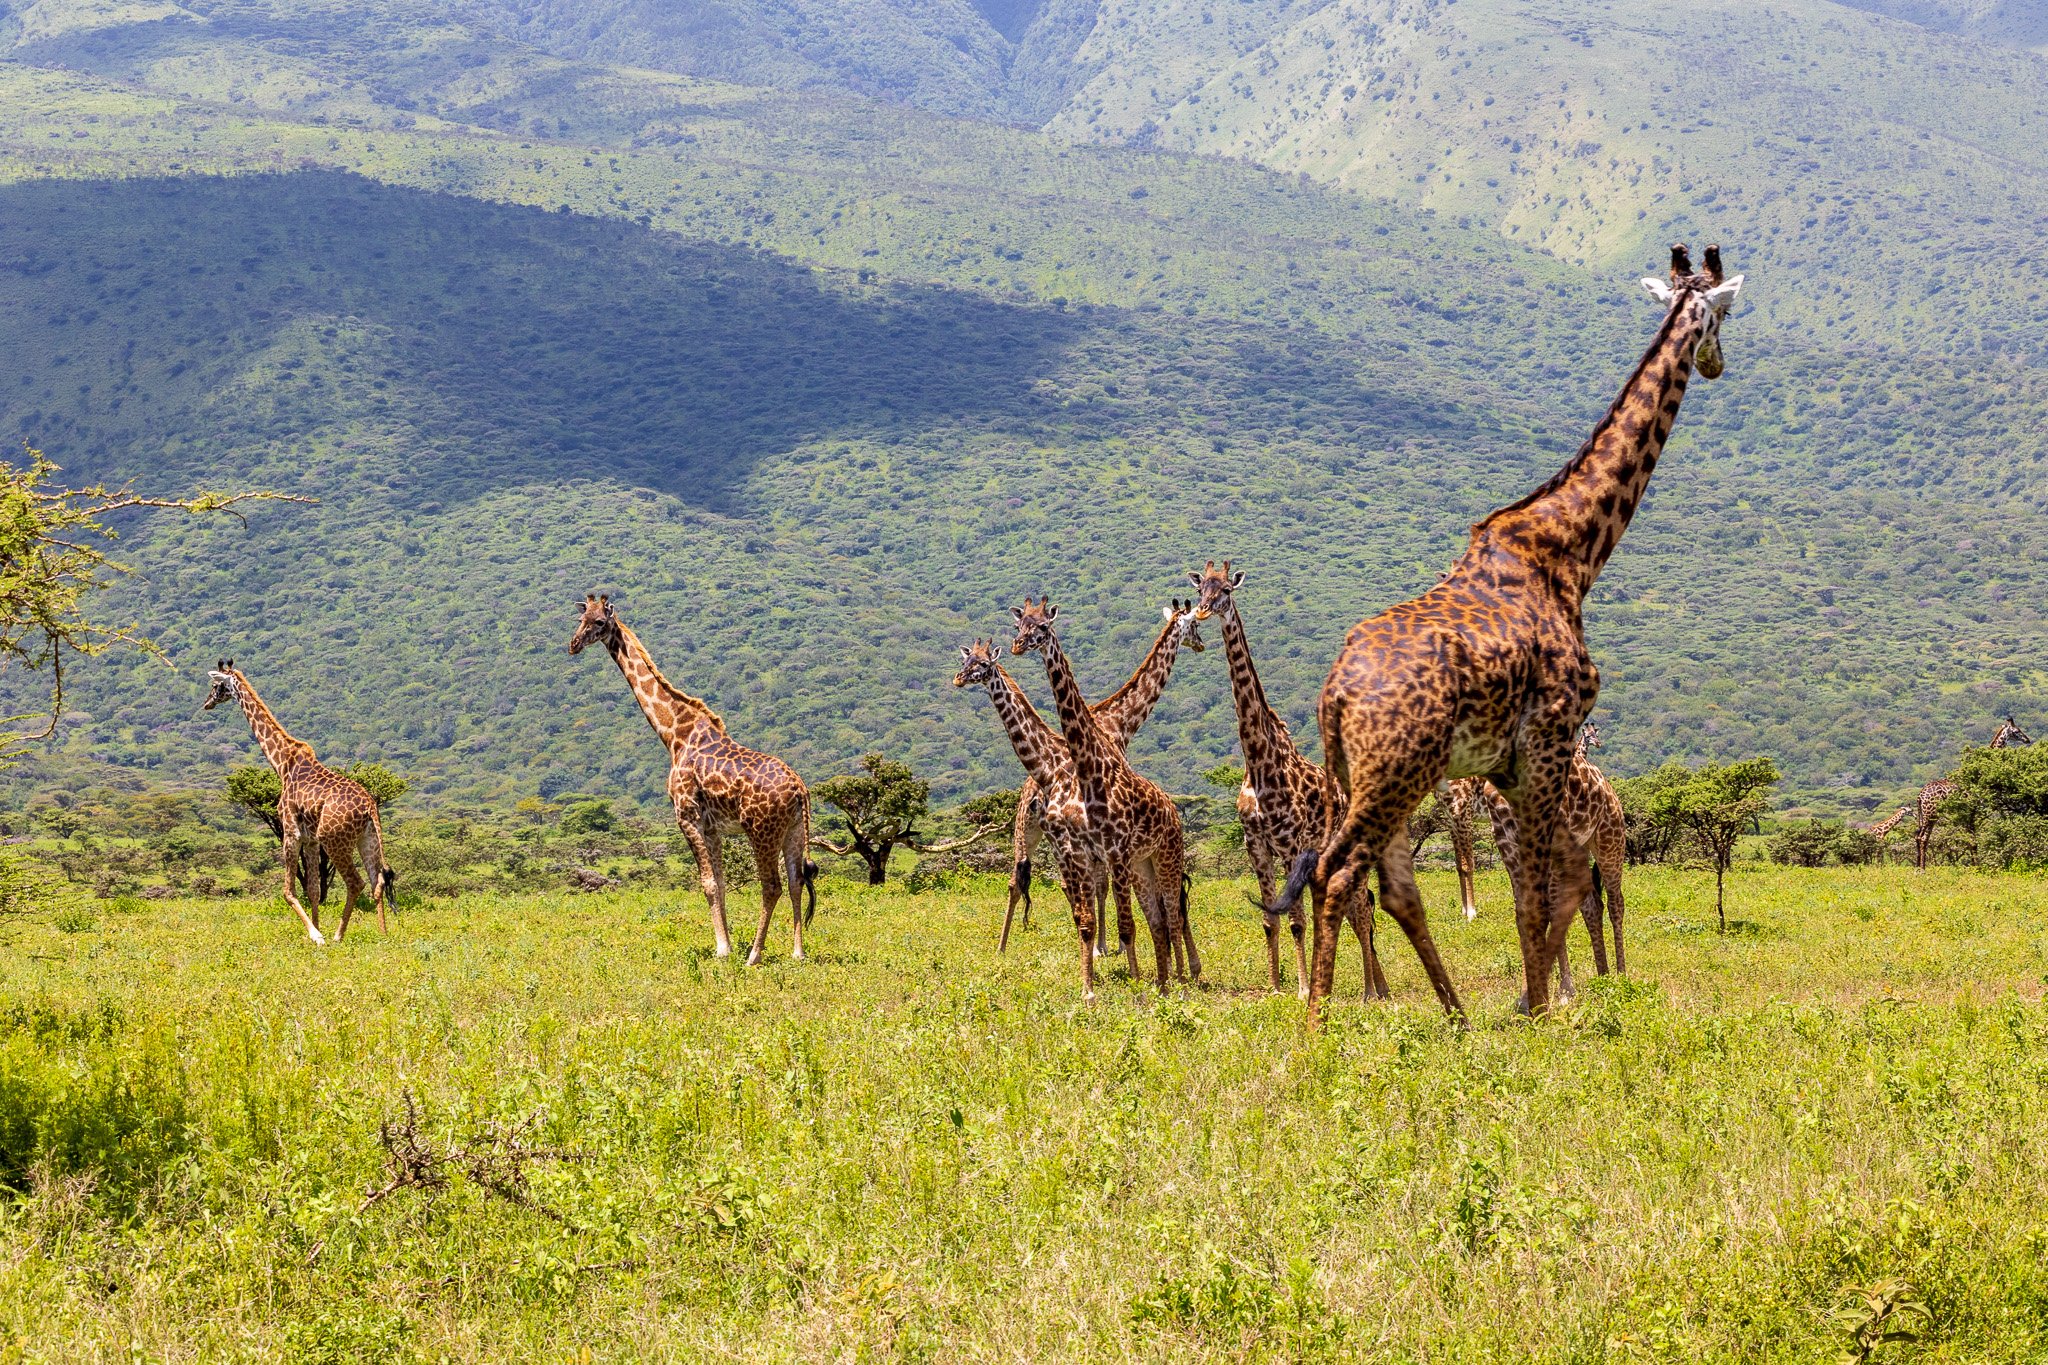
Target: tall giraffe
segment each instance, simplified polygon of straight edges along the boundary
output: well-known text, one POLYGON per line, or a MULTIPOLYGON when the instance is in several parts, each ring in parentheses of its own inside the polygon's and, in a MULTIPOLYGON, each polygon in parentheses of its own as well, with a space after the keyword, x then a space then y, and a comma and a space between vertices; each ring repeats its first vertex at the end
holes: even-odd
MULTIPOLYGON (((1299 754, 1286 723, 1269 704, 1254 664, 1234 594, 1246 577, 1226 560, 1220 569, 1210 560, 1203 571, 1188 573, 1197 590, 1197 617, 1220 616, 1246 776, 1236 802, 1246 850, 1259 884, 1261 908, 1273 904, 1276 882, 1303 852, 1320 848, 1330 813, 1340 804, 1337 789, 1325 771, 1299 754)), ((1354 898, 1350 921, 1362 949, 1366 998, 1386 998, 1388 993, 1373 942, 1372 908, 1369 898, 1354 898)), ((1298 992, 1305 1000, 1309 990, 1304 918, 1298 900, 1288 917, 1297 962, 1298 992)), ((1280 991, 1278 914, 1264 913, 1270 991, 1280 991)))
MULTIPOLYGON (((1087 703, 1057 637, 1057 607, 1043 599, 1011 609, 1016 626, 1012 655, 1041 654, 1073 765, 1084 819, 1081 837, 1095 862, 1107 864, 1113 881, 1134 887, 1153 936, 1160 991, 1166 990, 1170 940, 1185 931, 1184 842, 1178 810, 1165 792, 1136 773, 1087 703)), ((1097 927, 1091 916, 1080 923, 1085 998, 1094 999, 1092 943, 1097 927)), ((1199 976, 1198 959, 1191 953, 1190 971, 1199 976)))
MULTIPOLYGON (((1588 895, 1574 910, 1584 921, 1592 944, 1596 974, 1608 974, 1604 921, 1611 919, 1614 942, 1614 971, 1626 974, 1622 927, 1624 912, 1622 873, 1625 857, 1625 823, 1620 798, 1599 768, 1592 763, 1587 751, 1601 747, 1598 727, 1589 720, 1583 727, 1574 754, 1564 800, 1564 827, 1579 858, 1591 855, 1594 875, 1588 895)), ((1515 815, 1508 802, 1481 778, 1478 789, 1491 817, 1496 845, 1513 884, 1521 886, 1528 880, 1518 871, 1520 856, 1515 815)), ((1566 948, 1560 943, 1557 962, 1561 991, 1569 996, 1573 989, 1566 948)))
POLYGON ((1475 524, 1467 551, 1433 589, 1353 627, 1323 689, 1318 712, 1327 767, 1349 798, 1348 809, 1320 853, 1297 861, 1279 908, 1289 908, 1311 882, 1324 894, 1316 928, 1310 1010, 1330 991, 1337 921, 1376 865, 1385 906, 1409 937, 1446 1012, 1464 1014, 1426 923, 1406 839, 1394 839, 1421 800, 1445 777, 1486 776, 1507 800, 1526 839, 1515 904, 1528 1010, 1547 1010, 1551 966, 1591 878, 1583 860, 1572 858, 1562 808, 1577 732, 1597 697, 1599 677, 1584 643, 1581 603, 1631 521, 1671 428, 1693 368, 1712 379, 1724 369, 1717 332, 1743 281, 1724 277, 1719 249, 1709 246, 1699 274, 1682 244, 1673 248, 1669 282, 1647 279, 1642 283, 1667 309, 1656 337, 1593 434, 1562 470, 1533 492, 1475 524))
MULTIPOLYGON (((1165 624, 1138 668, 1121 688, 1092 706, 1117 745, 1125 749, 1155 707, 1168 682, 1181 649, 1202 653, 1206 646, 1195 623, 1193 604, 1174 599, 1162 612, 1165 624)), ((1044 798, 1037 778, 1029 775, 1021 789, 1013 829, 1013 853, 1009 900, 999 941, 999 952, 1006 951, 1013 919, 1020 901, 1024 909, 1024 928, 1029 930, 1031 858, 1044 834, 1041 813, 1044 798)), ((1132 935, 1128 887, 1116 887, 1119 937, 1128 946, 1132 935)), ((1065 767, 1068 782, 1073 778, 1062 740, 1058 761, 1065 767)), ((1184 957, 1184 946, 1177 939, 1176 952, 1184 957)))
MULTIPOLYGON (((1082 926, 1095 924, 1109 893, 1110 870, 1087 838, 1087 819, 1067 742, 1057 729, 1046 723, 1012 677, 999 665, 994 641, 977 641, 961 647, 962 665, 954 679, 955 688, 984 687, 1017 755, 1037 793, 1037 821, 1054 848, 1061 881, 1077 927, 1092 944, 1092 934, 1082 926)), ((1134 980, 1138 975, 1135 945, 1130 933, 1122 933, 1122 947, 1134 980)))
POLYGON ((793 923, 793 960, 803 960, 803 932, 816 908, 815 867, 806 857, 810 828, 810 798, 805 784, 785 762, 738 744, 729 737, 723 721, 705 702, 677 688, 663 676, 636 635, 621 623, 607 595, 586 595, 568 653, 576 656, 592 640, 602 642, 626 679, 649 724, 671 753, 667 787, 679 826, 697 861, 701 887, 711 909, 717 957, 730 955, 721 841, 727 833, 743 833, 751 845, 761 886, 762 907, 758 926, 746 960, 748 967, 760 964, 772 915, 787 880, 793 923))
MULTIPOLYGON (((1925 871, 1936 820, 1940 806, 1959 789, 1957 784, 1946 777, 1940 777, 1922 787, 1916 799, 1915 852, 1915 868, 1925 871)), ((1998 728, 1987 747, 1994 749, 2027 746, 2034 742, 2009 714, 1998 728)))
POLYGON ((231 700, 239 704, 265 757, 280 779, 279 812, 282 835, 281 855, 287 904, 297 913, 314 945, 327 942, 318 926, 321 884, 318 860, 323 851, 345 879, 346 895, 333 941, 343 941, 357 898, 369 886, 381 933, 387 931, 385 904, 397 878, 384 862, 377 802, 362 785, 329 769, 318 761, 311 745, 289 734, 232 661, 223 658, 209 675, 210 687, 203 711, 231 700), (293 892, 295 876, 312 905, 311 912, 293 892))

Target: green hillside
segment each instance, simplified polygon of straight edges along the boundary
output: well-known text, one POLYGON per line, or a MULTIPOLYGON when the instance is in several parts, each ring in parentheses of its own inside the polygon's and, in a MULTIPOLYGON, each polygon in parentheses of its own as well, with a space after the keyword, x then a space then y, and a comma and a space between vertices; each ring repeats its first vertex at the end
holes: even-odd
MULTIPOLYGON (((113 604, 162 638, 183 672, 127 660, 87 669, 56 753, 16 790, 110 764, 144 781, 199 782, 254 751, 233 719, 195 715, 202 664, 233 653, 293 725, 333 757, 389 760, 442 800, 593 788, 658 801, 661 757, 608 663, 563 654, 578 594, 608 588, 671 673, 721 706, 735 732, 822 777, 878 743, 926 768, 946 795, 1016 780, 988 705, 948 686, 960 640, 998 630, 1017 596, 1048 589, 1069 609, 1087 685, 1107 691, 1136 658, 1183 569, 1228 554, 1252 570, 1244 601, 1270 690, 1304 732, 1319 679, 1352 620, 1432 582, 1473 520, 1560 464, 1604 407, 1656 320, 1632 282, 1655 253, 1592 271, 1452 217, 1209 158, 1097 146, 836 95, 781 92, 594 65, 395 5, 336 20, 288 6, 188 6, 189 19, 42 4, 17 10, 0 76, 0 320, 0 425, 90 476, 270 484, 322 498, 233 527, 138 525, 123 552, 146 569, 113 604)), ((1836 285, 1871 319, 1875 282, 1776 259, 1735 211, 1716 229, 1759 302, 1728 325, 1729 377, 1695 389, 1665 470, 1589 613, 1617 770, 1665 758, 1775 752, 1805 795, 1861 808, 1922 775, 1997 714, 2048 700, 2040 542, 2048 374, 1998 337, 2019 305, 1971 274, 1851 336, 1773 301, 1836 285), (1980 331, 1937 345, 1942 310, 1980 331)), ((1222 669, 1192 659, 1135 749, 1147 770, 1183 790, 1235 744, 1222 669)))

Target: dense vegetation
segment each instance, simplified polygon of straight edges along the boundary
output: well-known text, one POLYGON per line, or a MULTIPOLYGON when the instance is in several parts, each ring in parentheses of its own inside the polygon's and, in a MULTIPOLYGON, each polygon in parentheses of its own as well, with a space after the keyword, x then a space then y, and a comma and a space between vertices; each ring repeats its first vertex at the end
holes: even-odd
MULTIPOLYGON (((1303 736, 1319 677, 1351 620, 1430 583, 1476 515, 1515 496, 1569 454, 1625 372, 1654 315, 1629 289, 1640 253, 1591 273, 1442 217, 1208 159, 1063 145, 1036 134, 819 94, 785 94, 569 62, 396 4, 368 5, 342 25, 287 3, 192 8, 204 23, 44 3, 0 79, 0 346, 0 427, 34 439, 82 475, 285 485, 322 501, 255 517, 250 533, 136 527, 125 553, 150 570, 117 599, 187 666, 187 679, 117 664, 79 678, 81 711, 15 793, 71 782, 205 783, 254 752, 234 719, 193 715, 197 665, 234 652, 293 726, 335 760, 393 763, 429 804, 594 793, 660 806, 661 758, 608 664, 561 655, 575 597, 608 586, 667 669, 718 704, 742 739, 785 753, 815 780, 877 747, 908 757, 945 801, 1017 781, 993 718, 945 685, 957 641, 995 629, 1017 595, 1048 588, 1073 612, 1073 646, 1093 690, 1121 681, 1186 566, 1226 552, 1252 568, 1244 599, 1269 689, 1303 736)), ((1908 308, 1877 269, 1836 269, 1784 254, 1732 200, 1684 226, 1721 234, 1759 304, 1729 324, 1730 377, 1690 399, 1669 463, 1590 609, 1615 770, 1771 752, 1794 803, 1876 812, 2011 711, 2040 708, 2047 571, 2038 552, 2048 378, 1990 335, 2037 292, 2000 274, 2010 254, 1955 245, 1970 270, 1908 308), (1863 331, 1815 327, 1823 282, 1863 331)), ((1224 673, 1193 660, 1134 746, 1140 765, 1183 792, 1233 749, 1224 673)))
MULTIPOLYGON (((1385 954, 1396 1005, 1360 1008, 1356 957, 1345 955, 1328 1030, 1307 1037, 1296 1000, 1265 996, 1262 941, 1238 883, 1198 887, 1192 917, 1214 985, 1163 1003, 1116 972, 1095 1011, 1075 1009, 1070 929, 1054 914, 994 955, 1001 878, 924 896, 828 882, 800 965, 779 936, 763 970, 712 960, 701 906, 664 889, 440 897, 320 953, 299 942, 279 904, 188 898, 13 927, 0 999, 0 1251, 0 1334, 43 1359, 223 1357, 266 1361, 674 1358, 1320 1360, 1375 1358, 1797 1362, 1838 1358, 1888 1311, 1917 1335, 1875 1359, 2033 1360, 2046 1348, 2038 1209, 2048 1194, 2048 1014, 2038 999, 2048 901, 2039 880, 1903 870, 1763 871, 1730 877, 1730 934, 1714 934, 1710 877, 1652 869, 1632 874, 1627 928, 1633 978, 1592 983, 1579 1004, 1534 1027, 1509 1016, 1519 968, 1500 877, 1481 878, 1481 918, 1434 925, 1476 1020, 1468 1033, 1444 1025, 1405 946, 1385 954)), ((1430 903, 1456 904, 1448 873, 1432 873, 1430 903)))

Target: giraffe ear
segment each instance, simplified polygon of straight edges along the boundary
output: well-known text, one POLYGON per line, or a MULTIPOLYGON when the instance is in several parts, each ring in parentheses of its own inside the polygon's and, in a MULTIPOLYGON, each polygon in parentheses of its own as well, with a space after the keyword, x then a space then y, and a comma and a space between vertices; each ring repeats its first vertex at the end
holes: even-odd
POLYGON ((1175 620, 1180 604, 1179 599, 1174 598, 1171 605, 1162 608, 1162 619, 1169 622, 1175 620))
POLYGON ((1045 615, 1048 622, 1056 620, 1060 609, 1055 605, 1047 604, 1045 608, 1045 615))
POLYGON ((1640 282, 1644 289, 1652 295, 1658 302, 1668 305, 1673 297, 1673 291, 1667 283, 1653 277, 1644 277, 1640 282))
POLYGON ((1737 274, 1709 290, 1705 296, 1709 305, 1717 309, 1724 309, 1730 305, 1739 293, 1745 277, 1737 274))
POLYGON ((1244 571, 1238 571, 1230 578, 1230 586, 1233 591, 1240 587, 1246 577, 1244 571))
POLYGON ((1011 613, 1014 619, 1021 622, 1025 613, 1023 606, 1012 606, 1011 613))
POLYGON ((1203 581, 1201 573, 1194 571, 1188 571, 1186 576, 1191 584, 1199 589, 1203 581))

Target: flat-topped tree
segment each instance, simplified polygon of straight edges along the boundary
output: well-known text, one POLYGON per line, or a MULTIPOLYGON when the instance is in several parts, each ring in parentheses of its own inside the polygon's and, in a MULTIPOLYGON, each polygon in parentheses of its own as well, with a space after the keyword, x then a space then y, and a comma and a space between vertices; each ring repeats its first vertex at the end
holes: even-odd
MULTIPOLYGON (((1330 814, 1340 805, 1339 793, 1326 772, 1301 755, 1283 718, 1270 706, 1256 670, 1234 594, 1246 577, 1226 560, 1220 568, 1211 560, 1202 571, 1187 574, 1197 591, 1197 618, 1220 617, 1245 771, 1235 800, 1247 854, 1259 882, 1261 908, 1274 904, 1276 887, 1298 856, 1321 847, 1330 814)), ((1371 898, 1358 896, 1352 903, 1350 920, 1361 945, 1366 998, 1385 998, 1388 992, 1373 943, 1371 898)), ((1300 997, 1309 996, 1309 974, 1304 947, 1305 923, 1298 898, 1289 911, 1300 997)), ((1280 991, 1278 936, 1279 915, 1269 910, 1264 915, 1270 991, 1280 991)))
POLYGON ((803 959, 803 931, 815 907, 815 867, 806 857, 810 826, 809 792, 794 770, 783 761, 739 744, 728 735, 723 721, 706 703, 675 686, 661 673, 636 635, 621 623, 607 595, 587 595, 568 651, 574 656, 593 640, 602 643, 619 667, 652 729, 670 751, 668 787, 679 827, 697 860, 701 886, 712 911, 716 955, 730 955, 721 841, 726 834, 743 834, 750 843, 761 885, 762 909, 746 964, 759 965, 774 909, 787 883, 793 920, 793 959, 803 959))
MULTIPOLYGON (((1163 626, 1146 654, 1126 684, 1091 707, 1114 743, 1124 750, 1156 706, 1170 678, 1180 650, 1203 652, 1205 645, 1195 621, 1194 604, 1176 599, 1162 609, 1163 626)), ((1013 853, 1009 900, 999 941, 999 951, 1005 951, 1014 916, 1020 902, 1024 908, 1024 926, 1029 929, 1031 860, 1044 831, 1041 818, 1042 794, 1036 778, 1026 778, 1013 822, 1013 853)), ((1113 887, 1117 899, 1120 938, 1128 943, 1131 933, 1128 887, 1113 887)), ((1176 952, 1184 956, 1184 945, 1176 941, 1176 952)))
POLYGON ((377 802, 364 785, 331 770, 317 760, 311 745, 289 733, 230 659, 222 659, 209 675, 210 689, 202 709, 209 710, 231 700, 241 707, 263 754, 279 780, 278 814, 286 902, 299 916, 313 944, 326 943, 317 921, 325 886, 321 854, 343 875, 346 893, 335 941, 343 940, 357 898, 369 885, 381 932, 387 931, 385 904, 396 878, 384 862, 377 802), (312 911, 294 893, 295 882, 304 889, 312 911))
POLYGON ((1406 838, 1395 838, 1423 798, 1444 778, 1485 776, 1506 799, 1526 840, 1515 903, 1528 1009, 1546 1010, 1552 961, 1590 879, 1583 857, 1574 860, 1563 818, 1563 799, 1578 730, 1598 697, 1599 677, 1585 645, 1580 606, 1639 506, 1694 369, 1712 379, 1723 371, 1718 331, 1741 286, 1741 277, 1724 278, 1719 248, 1709 247, 1697 273, 1684 246, 1673 247, 1670 278, 1642 283, 1667 309, 1657 335, 1590 438, 1554 478, 1473 526, 1467 551, 1433 589, 1353 626, 1323 688, 1318 712, 1326 765, 1349 805, 1322 849, 1297 861, 1278 909, 1288 910, 1310 884, 1322 893, 1311 982, 1311 1007, 1330 991, 1337 922, 1376 867, 1385 907, 1411 940, 1446 1012, 1464 1013, 1427 926, 1406 838))

